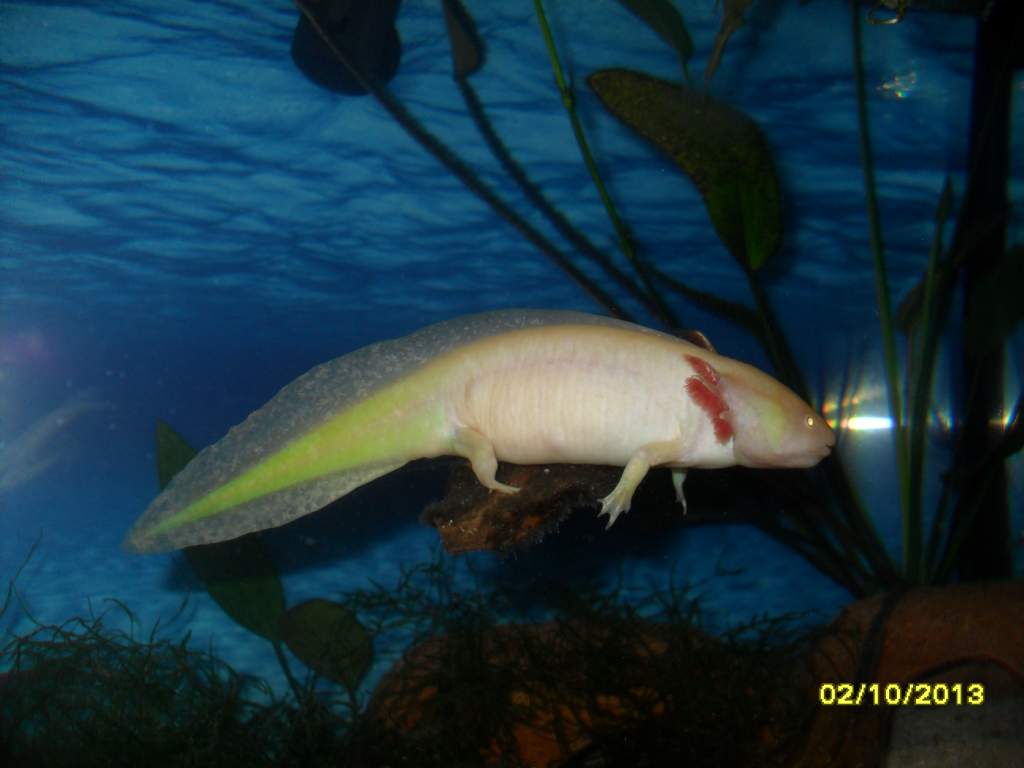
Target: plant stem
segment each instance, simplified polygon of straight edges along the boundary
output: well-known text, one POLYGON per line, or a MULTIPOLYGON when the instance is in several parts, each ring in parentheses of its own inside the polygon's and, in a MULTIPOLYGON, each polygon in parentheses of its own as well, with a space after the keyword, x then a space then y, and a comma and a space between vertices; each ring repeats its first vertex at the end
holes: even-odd
POLYGON ((596 302, 613 316, 628 319, 627 315, 617 302, 568 259, 539 231, 522 218, 477 176, 469 167, 435 136, 428 131, 386 90, 365 74, 328 36, 318 18, 315 5, 309 0, 296 0, 296 5, 334 56, 360 86, 370 93, 407 133, 440 162, 478 197, 515 228, 529 241, 565 272, 596 302))
POLYGON ((901 398, 900 377, 879 212, 867 110, 867 101, 863 61, 860 3, 851 3, 851 14, 858 121, 862 167, 864 178, 871 253, 873 258, 876 294, 882 334, 886 384, 890 413, 893 424, 901 509, 903 521, 903 568, 905 577, 911 581, 920 581, 922 575, 921 542, 921 507, 910 508, 910 477, 908 455, 901 398))
POLYGON ((619 246, 639 277, 645 289, 656 303, 661 316, 672 316, 656 288, 647 269, 638 256, 634 240, 626 225, 622 220, 601 177, 585 136, 582 125, 575 107, 575 100, 573 92, 564 75, 550 28, 544 10, 542 0, 534 0, 535 9, 548 52, 560 97, 569 117, 571 126, 584 163, 598 192, 607 214, 616 232, 619 246))
MULTIPOLYGON (((832 491, 833 505, 842 513, 839 518, 829 517, 828 521, 835 535, 842 543, 852 569, 858 551, 871 565, 873 574, 878 580, 891 581, 896 574, 890 558, 875 529, 855 493, 842 464, 834 456, 824 460, 823 469, 832 491)), ((753 270, 744 269, 763 329, 760 335, 770 358, 781 379, 808 403, 812 400, 810 391, 765 291, 753 270)))
MULTIPOLYGON (((952 198, 951 183, 947 177, 936 215, 936 228, 931 246, 926 274, 921 323, 922 332, 921 349, 911 376, 913 387, 909 394, 909 502, 911 510, 923 510, 924 469, 927 449, 926 431, 940 334, 951 298, 952 270, 941 265, 943 229, 952 198)), ((929 559, 929 550, 921 550, 921 570, 916 576, 921 580, 927 581, 935 566, 929 559)))
POLYGON ((512 156, 487 118, 480 102, 467 78, 456 76, 456 83, 462 95, 468 111, 481 135, 506 172, 519 186, 528 199, 568 242, 575 249, 588 257, 668 329, 678 325, 674 315, 663 303, 656 300, 657 295, 644 290, 633 278, 622 270, 581 231, 572 224, 562 212, 555 208, 512 156))
POLYGON ((806 382, 789 346, 766 293, 754 270, 744 266, 743 270, 757 310, 757 314, 763 327, 762 334, 767 346, 766 350, 781 379, 806 401, 811 402, 810 394, 806 382))
POLYGON ((299 704, 303 702, 304 696, 302 688, 291 672, 290 666, 279 642, 272 641, 272 646, 280 666, 299 704))

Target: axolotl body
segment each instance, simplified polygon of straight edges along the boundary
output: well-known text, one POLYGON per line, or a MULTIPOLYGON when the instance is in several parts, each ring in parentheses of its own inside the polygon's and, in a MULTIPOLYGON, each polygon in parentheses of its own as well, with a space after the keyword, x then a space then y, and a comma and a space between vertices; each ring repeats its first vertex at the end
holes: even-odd
POLYGON ((754 367, 676 337, 620 321, 582 313, 529 310, 511 310, 464 317, 430 326, 407 337, 372 345, 311 369, 216 443, 199 453, 152 503, 127 536, 126 547, 137 552, 159 551, 224 540, 283 524, 313 511, 414 459, 450 455, 466 457, 481 485, 502 493, 518 490, 495 479, 498 459, 519 464, 579 463, 624 466, 618 485, 600 502, 609 526, 629 507, 634 491, 652 466, 671 466, 678 499, 685 504, 682 487, 686 469, 743 465, 755 467, 810 467, 828 455, 835 436, 822 417, 783 384, 754 367))

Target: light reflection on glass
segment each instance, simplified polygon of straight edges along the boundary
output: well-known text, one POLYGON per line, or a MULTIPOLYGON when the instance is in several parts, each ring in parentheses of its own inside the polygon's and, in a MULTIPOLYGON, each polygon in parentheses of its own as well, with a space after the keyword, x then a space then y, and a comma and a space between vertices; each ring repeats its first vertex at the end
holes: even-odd
POLYGON ((918 77, 916 71, 899 74, 895 74, 888 80, 878 86, 878 91, 884 96, 888 96, 897 99, 902 99, 906 98, 915 90, 918 83, 918 77))

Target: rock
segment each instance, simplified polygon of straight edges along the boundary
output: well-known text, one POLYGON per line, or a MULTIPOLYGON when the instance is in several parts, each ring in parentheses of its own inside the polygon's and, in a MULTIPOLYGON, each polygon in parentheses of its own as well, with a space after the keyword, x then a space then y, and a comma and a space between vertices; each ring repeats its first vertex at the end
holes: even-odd
MULTIPOLYGON (((809 661, 808 697, 817 697, 822 683, 878 684, 882 702, 876 706, 872 689, 866 688, 866 704, 847 706, 821 706, 808 733, 803 753, 796 766, 834 766, 848 768, 877 765, 889 749, 888 765, 910 765, 900 760, 950 753, 965 758, 1016 747, 1009 742, 992 740, 986 733, 987 724, 952 746, 945 728, 959 717, 965 722, 975 717, 961 710, 974 707, 966 702, 968 684, 981 684, 985 698, 981 718, 993 702, 1012 701, 1011 710, 1024 696, 1024 583, 973 583, 940 587, 915 588, 861 600, 846 608, 818 643, 809 661), (914 703, 894 706, 884 704, 885 685, 893 685, 892 691, 903 692, 909 683, 931 683, 932 687, 921 687, 914 703), (923 703, 926 694, 935 695, 937 683, 952 692, 959 682, 961 702, 939 706, 923 703), (931 747, 920 747, 919 732, 931 732, 931 747), (916 712, 941 712, 932 719, 916 712)), ((957 765, 1003 765, 999 763, 963 762, 957 765)))
POLYGON ((519 546, 537 542, 554 529, 577 508, 587 507, 596 511, 600 498, 611 491, 621 474, 621 468, 583 465, 522 466, 501 463, 498 473, 502 481, 521 489, 517 494, 494 493, 482 486, 467 465, 453 469, 445 499, 425 509, 422 519, 437 528, 446 550, 452 554, 484 549, 506 552, 519 546))

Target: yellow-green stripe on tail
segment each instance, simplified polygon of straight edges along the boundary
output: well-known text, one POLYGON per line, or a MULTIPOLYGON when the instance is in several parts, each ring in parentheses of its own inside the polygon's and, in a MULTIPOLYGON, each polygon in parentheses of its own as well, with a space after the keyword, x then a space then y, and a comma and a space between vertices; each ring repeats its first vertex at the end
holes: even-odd
MULTIPOLYGON (((450 452, 452 435, 444 411, 445 389, 450 378, 451 351, 479 339, 514 330, 565 321, 569 313, 513 310, 462 317, 429 326, 404 337, 373 344, 313 368, 286 387, 220 440, 199 453, 169 484, 130 529, 124 547, 134 552, 157 552, 231 539, 247 533, 278 526, 319 509, 360 486, 417 458, 450 452)), ((579 314, 582 322, 603 323, 608 321, 579 314)))
MULTIPOLYGON (((295 440, 240 475, 157 523, 145 533, 147 537, 165 536, 182 527, 239 507, 270 494, 278 494, 322 478, 333 477, 332 488, 348 486, 342 473, 350 473, 351 480, 359 479, 354 487, 368 482, 367 473, 379 476, 422 454, 421 447, 430 442, 442 426, 436 409, 410 413, 404 419, 382 418, 399 409, 398 399, 407 387, 400 386, 373 397, 334 417, 321 427, 295 440)), ((288 500, 279 498, 274 503, 287 504, 288 500)))
POLYGON ((811 467, 828 455, 835 440, 831 429, 811 407, 785 386, 753 367, 675 337, 619 321, 576 313, 516 310, 460 318, 429 327, 404 338, 376 344, 317 367, 290 384, 217 443, 198 454, 166 487, 131 530, 125 544, 130 550, 151 552, 225 540, 283 524, 319 509, 357 487, 416 458, 451 455, 467 458, 481 485, 506 494, 518 490, 495 479, 498 460, 526 464, 571 463, 609 464, 624 467, 619 483, 601 504, 610 521, 629 508, 634 491, 652 466, 668 466, 675 471, 677 497, 682 501, 682 469, 713 469, 736 464, 763 467, 811 467))

